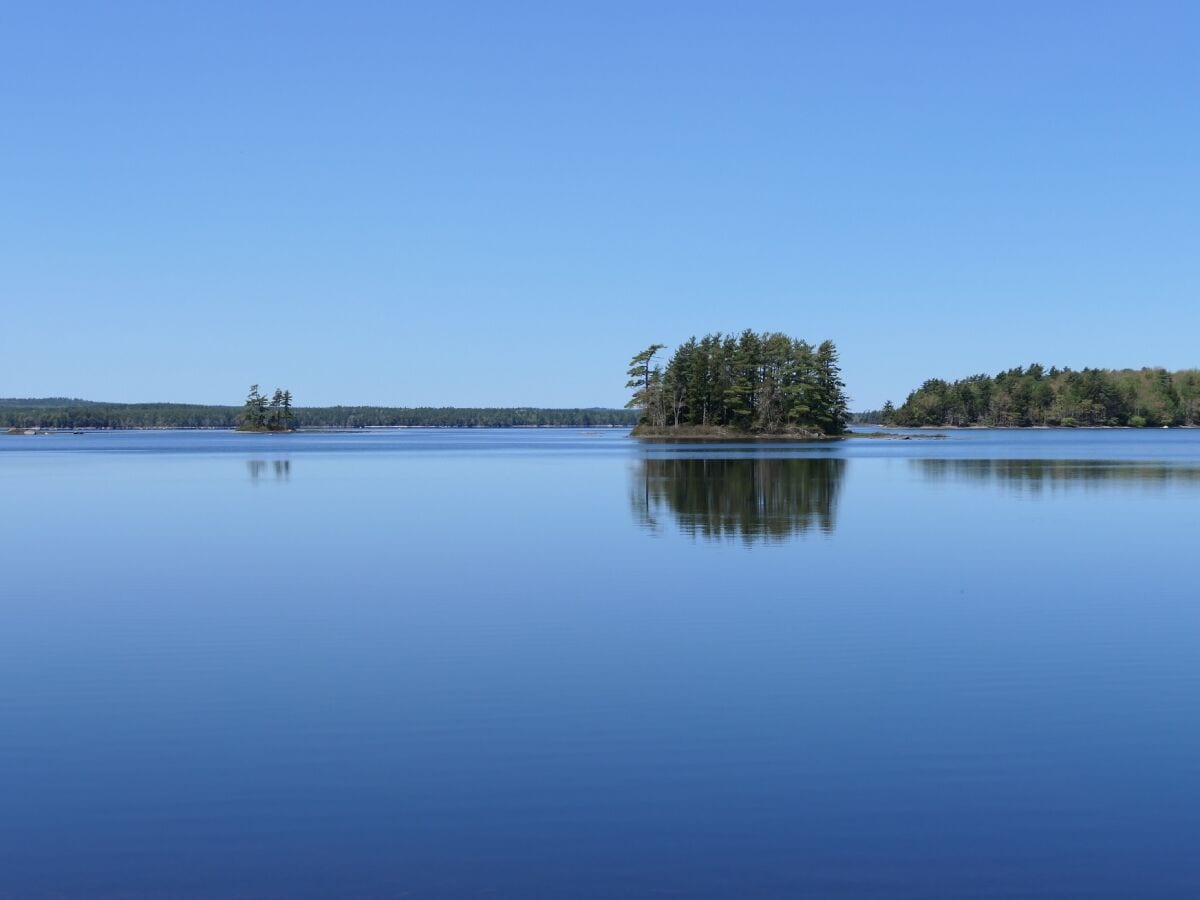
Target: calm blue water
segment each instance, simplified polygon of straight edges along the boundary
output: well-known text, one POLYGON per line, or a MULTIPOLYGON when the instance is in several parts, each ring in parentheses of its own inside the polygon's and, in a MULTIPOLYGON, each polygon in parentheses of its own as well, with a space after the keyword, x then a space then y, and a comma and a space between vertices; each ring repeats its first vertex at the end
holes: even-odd
POLYGON ((755 898, 1196 898, 1200 893, 1200 621, 1196 551, 1200 509, 1200 431, 952 432, 947 439, 774 446, 641 446, 615 431, 418 431, 270 436, 196 432, 0 437, 0 623, 0 898, 744 897, 755 898))

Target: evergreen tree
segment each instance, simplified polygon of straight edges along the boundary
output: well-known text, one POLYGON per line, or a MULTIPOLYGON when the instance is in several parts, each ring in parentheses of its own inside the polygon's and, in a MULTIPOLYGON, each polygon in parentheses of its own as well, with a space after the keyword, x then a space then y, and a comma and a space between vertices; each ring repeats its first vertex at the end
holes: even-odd
POLYGON ((815 417, 818 424, 826 434, 841 434, 845 429, 848 403, 842 379, 837 350, 832 341, 826 340, 818 347, 815 363, 817 378, 817 408, 815 417))
POLYGON ((239 420, 241 425, 252 428, 263 428, 266 423, 266 413, 267 399, 259 393, 259 385, 255 384, 251 386, 239 420))
MULTIPOLYGON (((630 362, 626 387, 634 389, 634 393, 625 408, 637 408, 643 410, 643 416, 651 416, 658 407, 657 384, 651 363, 655 355, 666 346, 662 344, 653 344, 633 357, 630 362)), ((657 381, 661 383, 661 376, 657 381)))

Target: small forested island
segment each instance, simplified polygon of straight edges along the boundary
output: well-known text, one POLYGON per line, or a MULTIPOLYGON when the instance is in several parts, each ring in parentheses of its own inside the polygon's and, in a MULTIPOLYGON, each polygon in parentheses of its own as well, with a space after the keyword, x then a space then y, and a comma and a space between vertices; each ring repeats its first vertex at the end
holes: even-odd
POLYGON ((653 362, 664 344, 653 344, 630 359, 627 387, 635 391, 626 407, 639 410, 639 420, 631 435, 643 438, 694 438, 715 439, 832 437, 844 434, 847 418, 847 402, 834 343, 827 340, 814 347, 807 342, 776 332, 757 333, 749 329, 739 335, 712 333, 699 339, 692 337, 676 349, 664 367, 653 362))
POLYGON ((1046 368, 1036 363, 1026 368, 1017 367, 993 376, 982 374, 951 382, 933 378, 911 393, 899 409, 887 403, 875 419, 879 424, 906 427, 1141 427, 1194 426, 1200 423, 1200 369, 1169 372, 1162 368, 1123 369, 1119 370, 1088 368, 1076 371, 1069 368, 1046 368))
POLYGON ((292 410, 292 396, 289 390, 276 389, 270 399, 259 393, 259 385, 251 385, 249 393, 238 419, 236 430, 247 432, 289 432, 295 430, 294 417, 292 410))

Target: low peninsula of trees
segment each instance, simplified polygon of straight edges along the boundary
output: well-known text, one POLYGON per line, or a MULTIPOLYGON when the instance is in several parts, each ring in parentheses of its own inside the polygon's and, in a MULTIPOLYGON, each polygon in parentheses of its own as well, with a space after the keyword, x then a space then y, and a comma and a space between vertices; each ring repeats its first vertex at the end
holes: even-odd
POLYGON ((879 425, 886 421, 890 420, 894 412, 889 402, 883 409, 857 411, 848 413, 847 419, 849 424, 854 425, 879 425))
POLYGON ((761 334, 748 329, 737 335, 710 334, 698 339, 693 337, 677 348, 664 367, 653 363, 663 344, 654 344, 631 359, 627 387, 634 391, 627 406, 640 412, 634 436, 832 436, 844 433, 847 417, 847 402, 834 343, 826 340, 816 347, 778 332, 761 334))
POLYGON ((237 430, 256 432, 286 432, 295 430, 294 417, 292 410, 292 396, 290 391, 276 388, 270 400, 258 391, 260 387, 256 384, 251 386, 248 396, 238 418, 237 430))
POLYGON ((1079 370, 1050 368, 1035 363, 1026 368, 1012 368, 993 377, 982 374, 952 382, 932 378, 908 396, 904 404, 893 410, 888 403, 881 412, 881 424, 905 427, 980 426, 1003 427, 1044 426, 1122 426, 1139 427, 1192 426, 1200 424, 1200 370, 1185 370, 1172 373, 1162 368, 1112 370, 1091 368, 1079 370))

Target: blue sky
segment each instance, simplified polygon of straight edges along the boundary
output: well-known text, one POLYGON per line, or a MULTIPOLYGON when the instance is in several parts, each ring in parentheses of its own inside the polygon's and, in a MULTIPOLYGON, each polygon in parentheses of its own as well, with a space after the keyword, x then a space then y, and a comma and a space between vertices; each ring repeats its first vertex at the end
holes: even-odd
POLYGON ((837 341, 855 409, 900 399, 928 376, 956 377, 1023 364, 1200 366, 1200 6, 1188 3, 358 3, 156 3, 5 3, 0 12, 0 396, 67 395, 99 399, 239 402, 249 382, 289 386, 301 404, 620 406, 627 358, 652 341, 673 345, 693 334, 750 327, 837 341))

